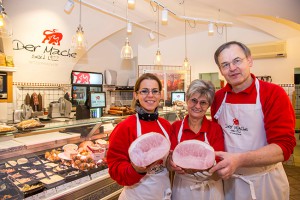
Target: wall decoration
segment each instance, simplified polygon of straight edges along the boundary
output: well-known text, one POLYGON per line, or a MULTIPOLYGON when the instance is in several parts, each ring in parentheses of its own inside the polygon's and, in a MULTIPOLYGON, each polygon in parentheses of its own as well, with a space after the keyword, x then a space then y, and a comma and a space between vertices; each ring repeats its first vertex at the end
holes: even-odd
POLYGON ((183 66, 179 66, 157 65, 139 65, 138 68, 138 77, 143 74, 146 73, 152 73, 156 75, 161 80, 163 87, 162 94, 162 98, 165 100, 170 101, 171 99, 171 92, 176 91, 186 91, 191 81, 191 77, 190 68, 184 68, 183 66))

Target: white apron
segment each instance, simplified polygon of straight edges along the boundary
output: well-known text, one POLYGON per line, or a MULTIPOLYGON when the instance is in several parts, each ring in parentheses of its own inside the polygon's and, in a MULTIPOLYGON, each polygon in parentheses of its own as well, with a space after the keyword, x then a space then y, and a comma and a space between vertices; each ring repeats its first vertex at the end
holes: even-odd
MULTIPOLYGON (((217 119, 224 132, 225 146, 226 151, 233 153, 244 152, 255 150, 267 145, 266 134, 264 127, 264 117, 260 100, 260 91, 259 82, 256 78, 255 83, 257 93, 256 104, 231 104, 226 102, 227 92, 219 109, 214 117, 217 119)), ((262 167, 241 168, 237 169, 233 177, 228 180, 224 181, 225 199, 228 200, 249 200, 253 199, 264 200, 285 200, 289 199, 289 184, 281 162, 276 164, 262 167)))
MULTIPOLYGON (((211 179, 206 179, 199 177, 200 178, 193 176, 195 175, 187 174, 179 174, 175 173, 173 185, 172 190, 172 200, 201 200, 199 199, 208 200, 224 200, 223 184, 221 179, 217 181, 215 181, 211 179)), ((178 144, 179 144, 181 140, 184 120, 183 119, 178 135, 178 144)), ((208 145, 209 143, 207 139, 206 132, 204 136, 205 137, 205 141, 208 145)))
MULTIPOLYGON (((140 182, 135 184, 131 186, 124 186, 123 190, 119 197, 119 200, 170 200, 171 198, 171 191, 169 173, 165 167, 161 165, 157 165, 141 179, 140 182)), ((141 136, 142 134, 141 129, 141 125, 139 119, 138 114, 136 114, 137 122, 137 137, 141 136)), ((164 134, 169 141, 169 137, 166 131, 157 119, 157 122, 164 134)))

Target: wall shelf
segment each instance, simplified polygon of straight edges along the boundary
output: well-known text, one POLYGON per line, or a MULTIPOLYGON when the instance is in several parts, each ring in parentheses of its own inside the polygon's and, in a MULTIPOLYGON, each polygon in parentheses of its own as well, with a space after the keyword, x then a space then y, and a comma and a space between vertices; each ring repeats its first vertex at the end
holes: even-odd
POLYGON ((16 72, 17 71, 15 67, 12 67, 0 66, 0 71, 4 72, 2 71, 7 72, 16 72))

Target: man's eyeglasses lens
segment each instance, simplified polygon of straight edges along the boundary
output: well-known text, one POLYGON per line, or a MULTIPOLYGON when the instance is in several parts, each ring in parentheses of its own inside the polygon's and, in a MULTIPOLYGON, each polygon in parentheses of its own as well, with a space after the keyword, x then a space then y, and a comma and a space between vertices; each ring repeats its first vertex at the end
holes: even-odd
POLYGON ((231 61, 233 62, 223 63, 221 65, 222 69, 228 69, 229 68, 231 63, 236 66, 237 66, 241 65, 243 61, 245 58, 237 58, 233 60, 231 61))
POLYGON ((194 99, 190 99, 190 103, 191 102, 193 106, 195 106, 199 103, 202 108, 208 107, 209 103, 208 102, 203 100, 199 101, 197 99, 193 98, 194 99))
POLYGON ((150 91, 150 90, 148 89, 143 89, 137 92, 142 95, 149 95, 149 94, 151 91, 152 95, 159 95, 160 93, 161 92, 157 89, 154 89, 150 91))

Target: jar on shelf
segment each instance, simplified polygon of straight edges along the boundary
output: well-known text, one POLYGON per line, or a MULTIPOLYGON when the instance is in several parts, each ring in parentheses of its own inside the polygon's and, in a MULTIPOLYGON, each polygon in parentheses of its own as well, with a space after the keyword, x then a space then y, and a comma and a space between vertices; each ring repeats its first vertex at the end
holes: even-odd
POLYGON ((1 51, 0 52, 0 66, 6 66, 6 58, 5 54, 1 51))
POLYGON ((14 67, 13 56, 7 55, 6 58, 6 66, 10 67, 14 67))

